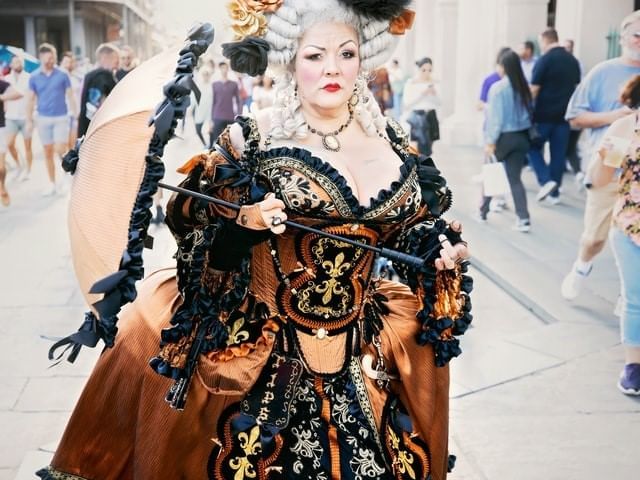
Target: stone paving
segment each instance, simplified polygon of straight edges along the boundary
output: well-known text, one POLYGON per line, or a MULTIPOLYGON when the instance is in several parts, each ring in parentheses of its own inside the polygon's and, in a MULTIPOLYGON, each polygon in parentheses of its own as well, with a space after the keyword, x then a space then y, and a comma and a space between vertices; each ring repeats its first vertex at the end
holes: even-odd
MULTIPOLYGON (((457 193, 455 207, 449 217, 461 219, 475 255, 474 327, 462 339, 464 355, 452 362, 451 450, 459 459, 451 480, 605 479, 620 480, 636 478, 640 462, 640 402, 620 394, 614 386, 622 361, 616 318, 611 314, 617 293, 617 276, 608 250, 598 260, 588 292, 571 304, 561 300, 558 290, 561 277, 572 262, 580 227, 582 197, 568 182, 564 204, 554 209, 532 204, 533 232, 527 235, 511 231, 512 212, 492 215, 486 225, 471 221, 478 188, 470 179, 479 169, 481 155, 478 149, 436 147, 436 160, 457 193)), ((72 271, 66 228, 66 208, 69 179, 64 180, 63 194, 50 199, 39 196, 44 184, 44 164, 38 154, 33 177, 28 183, 12 184, 13 205, 0 214, 0 263, 3 272, 0 289, 0 424, 5 435, 0 436, 0 479, 31 479, 35 470, 48 462, 99 350, 83 350, 75 364, 62 363, 52 369, 46 357, 50 341, 41 336, 63 336, 77 329, 85 308, 72 271)), ((145 254, 147 270, 171 264, 172 241, 165 227, 151 233, 156 237, 156 249, 145 254)), ((190 134, 186 140, 176 140, 167 153, 168 181, 176 181, 171 171, 198 148, 190 134)), ((530 173, 525 174, 529 188, 534 191, 530 173)))

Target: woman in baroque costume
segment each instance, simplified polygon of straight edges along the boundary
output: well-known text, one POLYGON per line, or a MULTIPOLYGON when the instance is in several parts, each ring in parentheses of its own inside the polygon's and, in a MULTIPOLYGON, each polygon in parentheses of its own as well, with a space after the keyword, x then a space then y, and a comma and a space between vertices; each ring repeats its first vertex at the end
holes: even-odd
POLYGON ((51 465, 37 473, 44 479, 419 479, 444 480, 453 461, 448 452, 449 359, 459 354, 458 339, 471 321, 465 245, 458 222, 447 223, 441 216, 450 206, 451 194, 434 163, 411 148, 407 136, 396 122, 383 116, 366 85, 366 74, 387 61, 398 38, 413 20, 407 1, 285 0, 234 0, 229 8, 237 41, 222 47, 234 70, 257 76, 268 66, 276 78, 276 100, 272 109, 259 112, 257 118, 240 117, 218 138, 216 149, 193 157, 179 170, 187 175, 182 187, 243 205, 238 212, 177 193, 168 204, 166 220, 178 243, 177 270, 161 270, 144 279, 136 301, 122 312, 116 344, 102 354, 74 411, 51 465), (396 264, 403 284, 371 277, 375 254, 353 245, 281 224, 287 219, 372 245, 389 247, 424 259, 421 269, 396 264), (188 401, 182 412, 170 409, 164 398, 195 340, 194 325, 205 321, 210 323, 188 390, 188 401))

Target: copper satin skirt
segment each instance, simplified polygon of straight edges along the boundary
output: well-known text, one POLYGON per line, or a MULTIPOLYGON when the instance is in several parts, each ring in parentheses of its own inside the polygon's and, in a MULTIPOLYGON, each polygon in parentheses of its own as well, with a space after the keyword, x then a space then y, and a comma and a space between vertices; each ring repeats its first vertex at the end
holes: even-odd
MULTIPOLYGON (((255 381, 271 350, 272 344, 261 344, 254 354, 235 365, 225 365, 225 374, 219 375, 220 365, 203 360, 191 386, 185 410, 181 412, 171 409, 164 399, 173 381, 156 374, 147 363, 158 351, 160 331, 169 325, 169 321, 180 300, 173 268, 151 274, 140 286, 137 300, 122 312, 116 345, 102 354, 75 408, 51 465, 55 471, 93 480, 207 479, 207 463, 212 451, 219 419, 225 409, 243 398, 248 387, 255 381)), ((435 367, 432 347, 418 345, 413 339, 419 327, 415 315, 419 308, 416 299, 407 286, 383 280, 378 291, 389 299, 390 314, 385 317, 381 336, 385 355, 391 370, 400 375, 400 382, 394 382, 393 388, 409 412, 415 428, 428 445, 431 456, 431 474, 433 480, 446 479, 447 462, 449 367, 435 367)), ((376 419, 381 419, 386 396, 365 376, 370 400, 376 419)))

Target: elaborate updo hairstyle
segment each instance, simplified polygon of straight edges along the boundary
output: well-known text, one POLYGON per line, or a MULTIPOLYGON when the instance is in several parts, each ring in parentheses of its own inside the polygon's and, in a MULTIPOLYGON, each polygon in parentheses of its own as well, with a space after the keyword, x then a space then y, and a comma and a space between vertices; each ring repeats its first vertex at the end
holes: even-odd
MULTIPOLYGON (((258 15, 255 20, 256 31, 261 37, 248 36, 236 43, 223 45, 223 52, 231 61, 231 67, 238 72, 237 67, 244 67, 241 61, 234 62, 234 56, 244 55, 245 64, 249 47, 254 46, 255 62, 249 66, 251 71, 256 72, 268 66, 274 75, 275 99, 272 112, 271 135, 274 139, 304 138, 307 134, 307 127, 296 92, 293 68, 299 40, 307 29, 318 23, 341 23, 353 26, 359 37, 360 74, 356 83, 356 91, 359 98, 354 110, 355 117, 367 134, 373 136, 385 131, 386 121, 367 85, 367 75, 390 59, 397 42, 397 36, 410 27, 414 13, 405 9, 410 0, 385 1, 359 0, 249 0, 235 0, 241 7, 246 6, 248 16, 264 14, 265 24, 258 15)), ((241 20, 243 27, 248 23, 244 16, 241 20)))

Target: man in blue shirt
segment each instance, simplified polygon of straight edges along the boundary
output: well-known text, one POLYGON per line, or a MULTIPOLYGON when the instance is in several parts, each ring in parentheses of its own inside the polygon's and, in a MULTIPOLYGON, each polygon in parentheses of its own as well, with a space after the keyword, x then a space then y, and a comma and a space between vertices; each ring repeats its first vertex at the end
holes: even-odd
POLYGON ((73 94, 69 77, 66 73, 56 67, 57 57, 57 51, 53 45, 43 43, 39 48, 40 67, 37 71, 33 72, 29 81, 29 99, 27 109, 27 124, 29 129, 33 123, 33 111, 36 104, 38 116, 37 124, 39 137, 44 149, 47 171, 51 185, 44 190, 43 195, 52 195, 56 194, 54 151, 61 157, 67 151, 70 124, 68 117, 70 112, 75 117, 77 113, 76 103, 73 94), (67 103, 72 111, 68 112, 67 103))
MULTIPOLYGON (((621 34, 622 56, 602 62, 594 67, 575 91, 569 103, 566 113, 566 118, 573 128, 586 128, 589 136, 586 158, 592 158, 608 126, 618 119, 633 112, 619 102, 619 97, 622 86, 633 77, 640 74, 640 9, 623 19, 620 30, 621 34)), ((583 286, 584 281, 592 270, 592 260, 604 247, 607 239, 617 188, 617 182, 613 182, 608 186, 594 190, 588 189, 584 217, 584 229, 581 237, 578 257, 562 283, 561 294, 566 300, 573 300, 578 296, 583 286)))
POLYGON ((552 204, 557 204, 559 200, 558 188, 561 184, 565 167, 570 131, 569 123, 564 118, 568 103, 576 87, 580 81, 580 67, 577 59, 559 43, 557 31, 551 27, 540 34, 540 44, 544 53, 538 60, 533 70, 531 82, 531 92, 535 99, 533 119, 540 137, 533 141, 529 154, 529 161, 535 172, 541 189, 537 196, 537 201, 542 201, 549 195, 552 204), (549 141, 550 163, 546 164, 543 155, 543 147, 549 141))

